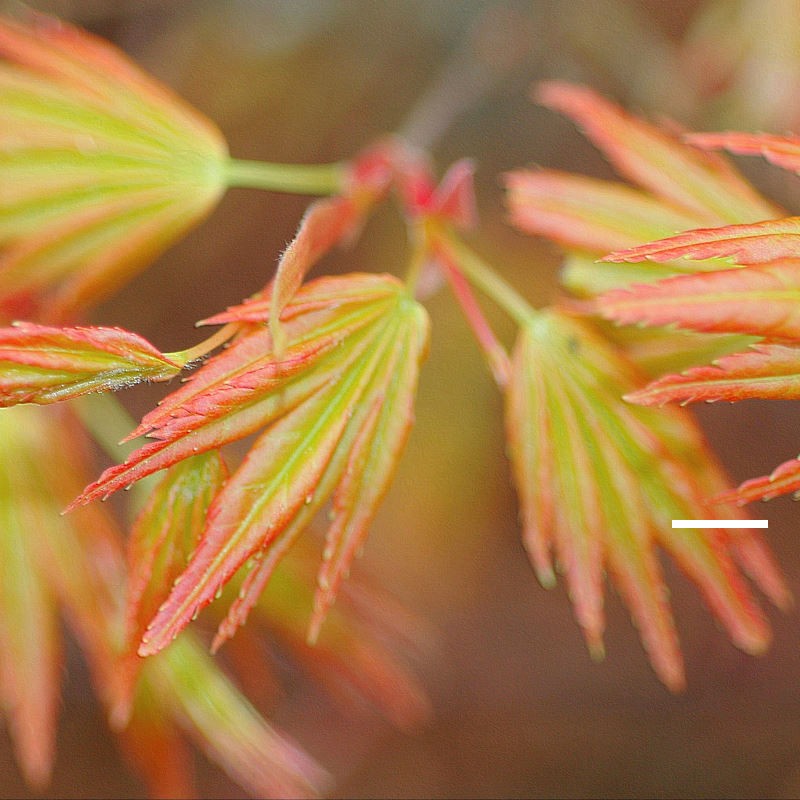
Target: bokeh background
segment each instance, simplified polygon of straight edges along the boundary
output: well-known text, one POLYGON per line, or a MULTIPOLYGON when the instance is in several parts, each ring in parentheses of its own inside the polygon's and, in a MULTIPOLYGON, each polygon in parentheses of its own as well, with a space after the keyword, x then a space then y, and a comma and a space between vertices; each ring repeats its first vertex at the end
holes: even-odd
MULTIPOLYGON (((431 724, 401 735, 365 709, 338 709, 300 678, 290 682, 275 713, 281 724, 338 776, 338 797, 795 797, 800 795, 800 625, 796 614, 770 613, 775 640, 768 654, 756 660, 737 651, 717 628, 688 580, 664 562, 687 664, 689 688, 682 696, 671 696, 654 678, 625 609, 609 589, 606 662, 591 663, 562 586, 548 592, 537 585, 520 543, 516 504, 504 451, 500 400, 465 323, 444 291, 427 302, 434 321, 432 351, 423 373, 415 428, 397 477, 356 570, 372 576, 424 622, 428 644, 414 659, 436 709, 431 724)), ((517 234, 506 225, 499 178, 505 170, 532 163, 607 177, 612 171, 569 123, 528 101, 529 88, 537 79, 558 77, 589 84, 642 113, 673 117, 688 128, 796 129, 800 112, 800 4, 792 0, 629 2, 614 0, 507 2, 447 0, 54 0, 29 4, 76 22, 112 40, 220 124, 236 157, 320 163, 347 157, 385 132, 401 131, 429 147, 440 169, 464 155, 476 158, 481 224, 473 244, 538 306, 555 297, 558 254, 552 247, 517 234)), ((278 255, 291 238, 308 199, 235 189, 208 220, 93 316, 95 322, 133 328, 168 352, 199 338, 193 322, 253 293, 269 279, 278 255)), ((143 789, 120 759, 90 690, 86 670, 75 653, 68 660, 54 784, 42 797, 141 797, 143 789)), ((701 421, 735 481, 760 474, 800 451, 800 406, 750 402, 699 409, 701 421)), ((316 272, 375 270, 403 273, 406 253, 402 223, 390 209, 373 218, 356 248, 326 259, 316 272)), ((771 522, 768 537, 800 597, 800 510, 785 497, 755 510, 771 522)), ((761 188, 796 213, 800 210, 799 180, 752 160, 739 165, 761 188)), ((30 797, 16 772, 5 732, 0 732, 0 798, 30 797)), ((205 796, 244 797, 241 791, 199 756, 200 782, 205 796)), ((133 414, 142 414, 160 395, 144 386, 123 398, 133 414)), ((505 320, 487 309, 505 338, 512 332, 505 320)))

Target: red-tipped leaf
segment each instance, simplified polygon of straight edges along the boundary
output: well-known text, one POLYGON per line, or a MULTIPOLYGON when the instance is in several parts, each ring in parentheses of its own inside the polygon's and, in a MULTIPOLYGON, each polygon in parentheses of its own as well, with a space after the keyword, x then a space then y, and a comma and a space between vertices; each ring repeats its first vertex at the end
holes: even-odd
POLYGON ((750 351, 728 355, 715 360, 714 365, 692 368, 679 375, 668 375, 654 381, 644 388, 626 395, 626 400, 645 405, 661 405, 668 402, 679 401, 685 404, 702 400, 707 402, 725 400, 730 402, 753 398, 770 399, 800 399, 800 349, 776 344, 755 344, 750 351))
POLYGON ((90 327, 56 328, 28 323, 19 323, 12 327, 0 329, 0 407, 23 403, 50 403, 73 398, 91 392, 114 391, 144 380, 153 381, 168 380, 179 373, 182 365, 158 350, 137 334, 115 328, 90 327))
POLYGON ((711 222, 751 221, 778 216, 780 211, 765 200, 723 159, 686 146, 677 136, 632 116, 590 89, 557 81, 541 83, 535 90, 535 99, 542 104, 567 116, 578 124, 621 174, 677 207, 711 222))
POLYGON ((762 264, 782 259, 800 258, 800 217, 787 217, 780 219, 772 219, 757 223, 733 225, 715 228, 701 228, 642 245, 612 253, 601 260, 612 262, 634 262, 649 259, 660 263, 677 259, 691 259, 726 258, 739 265, 762 264))
POLYGON ((727 132, 697 133, 689 134, 684 137, 687 142, 703 149, 724 149, 730 152, 743 155, 761 155, 769 162, 785 169, 800 172, 800 138, 796 136, 784 136, 762 133, 757 134, 732 131, 727 132))
POLYGON ((672 325, 700 332, 733 333, 793 340, 800 338, 800 260, 794 259, 757 266, 717 271, 695 275, 683 275, 648 284, 637 284, 628 288, 613 290, 596 298, 595 306, 603 315, 621 324, 672 325))
POLYGON ((522 231, 551 239, 564 247, 600 253, 605 253, 671 235, 675 232, 697 227, 704 221, 702 216, 675 208, 645 192, 617 183, 550 170, 520 170, 506 174, 507 201, 512 223, 522 231))

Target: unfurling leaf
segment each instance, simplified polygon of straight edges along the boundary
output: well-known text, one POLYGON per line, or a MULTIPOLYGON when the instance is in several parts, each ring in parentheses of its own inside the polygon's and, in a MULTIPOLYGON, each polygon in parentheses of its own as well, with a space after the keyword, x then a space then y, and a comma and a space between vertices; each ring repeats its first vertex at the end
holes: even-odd
POLYGON ((681 328, 702 332, 733 333, 781 339, 796 340, 800 338, 800 260, 792 259, 756 266, 724 270, 694 275, 684 275, 668 278, 659 282, 610 291, 596 298, 593 304, 603 315, 621 324, 669 325, 674 324, 681 328))
POLYGON ((703 400, 708 402, 720 400, 735 401, 753 398, 784 399, 800 399, 800 349, 776 344, 754 344, 751 351, 732 354, 715 360, 712 366, 695 367, 679 375, 668 375, 654 381, 644 388, 626 395, 627 400, 645 405, 659 405, 676 400, 687 403, 703 400))
MULTIPOLYGON (((785 604, 788 594, 759 537, 748 532, 731 536, 724 530, 671 529, 672 518, 702 518, 705 514, 704 497, 725 485, 718 469, 707 455, 702 438, 688 415, 680 409, 651 409, 629 406, 620 398, 634 389, 640 379, 632 366, 584 323, 556 311, 540 315, 522 330, 514 352, 507 402, 507 422, 510 453, 522 506, 525 543, 542 584, 553 584, 552 550, 564 571, 578 619, 593 653, 602 654, 603 612, 602 578, 605 569, 617 584, 632 613, 657 675, 673 690, 684 685, 683 666, 655 546, 659 543, 699 585, 710 607, 725 626, 735 644, 748 652, 761 652, 770 638, 767 624, 734 563, 738 562, 777 604, 785 604)), ((718 516, 734 518, 733 507, 716 509, 718 516)))
POLYGON ((279 318, 284 308, 300 287, 307 273, 321 257, 337 244, 350 242, 358 232, 369 210, 387 191, 391 178, 391 168, 387 154, 383 148, 376 147, 363 153, 351 163, 346 182, 345 191, 342 195, 318 200, 311 204, 304 215, 296 235, 281 257, 271 289, 270 301, 272 312, 270 319, 271 332, 276 342, 282 345, 279 318))
POLYGON ((115 391, 142 381, 165 381, 180 373, 182 365, 160 352, 142 337, 119 328, 86 327, 56 328, 28 323, 18 323, 10 328, 0 328, 0 408, 23 403, 45 404, 66 400, 92 392, 115 391))
POLYGON ((649 243, 612 253, 601 260, 609 262, 637 262, 646 259, 661 262, 684 259, 726 258, 739 265, 763 264, 783 259, 800 258, 800 217, 787 217, 780 219, 769 219, 759 223, 732 225, 714 228, 701 228, 649 243))
MULTIPOLYGON (((240 598, 231 609, 231 620, 219 630, 224 639, 245 618, 277 560, 332 495, 334 511, 312 628, 315 633, 339 583, 361 545, 410 428, 419 363, 427 347, 427 315, 394 277, 376 275, 356 275, 317 280, 303 287, 285 307, 280 319, 288 341, 280 356, 274 352, 268 327, 248 328, 230 348, 209 361, 189 381, 143 419, 138 431, 158 440, 135 451, 124 464, 108 469, 74 504, 105 495, 164 467, 266 428, 212 504, 202 536, 189 563, 148 630, 140 652, 150 655, 165 646, 243 565, 253 558, 240 598)), ((215 321, 269 319, 269 299, 261 299, 219 316, 215 321)))
POLYGON ((223 190, 227 146, 215 126, 142 71, 112 45, 51 18, 33 14, 28 25, 0 19, 0 97, 0 277, 0 308, 10 314, 30 304, 53 317, 63 317, 105 296, 171 244, 215 205, 223 190))
POLYGON ((676 208, 704 219, 707 223, 748 222, 779 216, 781 211, 765 200, 724 160, 686 145, 678 136, 630 115, 590 89, 561 82, 554 81, 540 84, 533 98, 551 109, 561 112, 580 125, 586 135, 606 156, 619 173, 676 208))

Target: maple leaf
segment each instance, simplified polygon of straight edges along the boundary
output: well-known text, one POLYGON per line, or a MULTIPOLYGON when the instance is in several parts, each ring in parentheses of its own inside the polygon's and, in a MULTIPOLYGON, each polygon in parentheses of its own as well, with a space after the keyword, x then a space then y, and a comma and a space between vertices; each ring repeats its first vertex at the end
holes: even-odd
POLYGON ((388 275, 353 275, 313 281, 299 290, 280 315, 288 343, 279 356, 273 349, 267 321, 270 314, 268 297, 253 300, 212 319, 216 322, 259 320, 262 324, 244 332, 229 349, 209 360, 188 382, 143 419, 135 434, 146 433, 157 441, 140 447, 123 464, 110 468, 73 503, 73 507, 109 493, 192 455, 207 451, 265 428, 243 461, 211 503, 204 531, 189 563, 149 627, 139 652, 150 655, 165 646, 244 564, 254 559, 240 598, 231 607, 229 625, 242 623, 277 561, 330 497, 334 505, 309 634, 313 639, 361 542, 390 479, 410 426, 419 364, 426 350, 428 325, 425 311, 409 297, 403 285, 388 275))
POLYGON ((800 171, 800 138, 793 136, 782 136, 762 133, 756 134, 733 131, 714 133, 692 133, 685 136, 685 140, 695 146, 705 149, 724 149, 737 154, 762 156, 769 162, 777 166, 797 172, 800 171))
POLYGON ((715 360, 711 366, 694 367, 679 375, 667 375, 652 382, 644 388, 626 395, 626 400, 647 405, 657 405, 677 400, 687 403, 703 400, 707 402, 720 400, 735 401, 751 398, 774 399, 800 399, 800 348, 774 344, 754 344, 749 352, 735 353, 715 360))
MULTIPOLYGON (((677 230, 698 228, 706 222, 748 221, 781 212, 755 193, 729 164, 686 145, 673 130, 656 127, 632 116, 590 90, 557 82, 545 84, 535 97, 576 121, 619 171, 642 188, 636 189, 622 184, 549 170, 516 170, 506 176, 507 200, 512 223, 523 231, 552 239, 566 250, 560 282, 574 294, 588 299, 633 284, 652 283, 679 273, 709 272, 730 267, 723 259, 690 260, 678 259, 655 263, 644 259, 616 264, 607 270, 595 262, 610 249, 629 248, 658 236, 667 237, 677 230), (720 198, 733 194, 738 200, 725 214, 719 206, 720 198)), ((747 347, 755 339, 739 335, 698 335, 670 329, 641 330, 609 328, 604 331, 648 374, 661 374, 666 370, 680 370, 747 347)), ((585 308, 597 310, 591 303, 585 308)))
POLYGON ((117 328, 90 327, 56 328, 29 323, 16 323, 12 328, 0 328, 0 408, 25 403, 47 404, 69 399, 93 392, 115 391, 142 381, 166 381, 181 372, 182 363, 160 352, 140 336, 117 328))
POLYGON ((279 346, 283 346, 283 335, 279 324, 280 314, 299 288, 311 267, 336 244, 350 242, 356 236, 370 208, 386 194, 392 177, 391 157, 386 145, 376 145, 353 159, 347 171, 341 195, 314 201, 306 211, 295 236, 282 255, 270 291, 271 314, 270 323, 273 338, 279 346))
POLYGON ((4 554, 0 567, 0 698, 21 768, 30 785, 41 788, 47 781, 52 764, 62 658, 58 618, 63 616, 87 660, 95 688, 115 727, 128 723, 121 736, 142 743, 159 734, 135 759, 138 769, 159 788, 170 774, 173 790, 186 797, 195 795, 190 779, 171 758, 180 752, 187 732, 209 756, 255 796, 312 796, 326 787, 327 775, 311 758, 261 718, 188 633, 172 652, 143 664, 126 721, 118 714, 121 694, 130 690, 120 647, 125 573, 121 533, 105 509, 95 505, 66 518, 59 513, 67 499, 74 496, 88 470, 84 433, 67 409, 29 406, 0 411, 0 553, 4 554), (153 745, 167 737, 175 748, 158 752, 153 745))
POLYGON ((680 258, 689 259, 726 258, 739 265, 762 264, 783 259, 800 257, 800 217, 787 217, 779 219, 770 219, 757 223, 732 225, 713 228, 701 228, 631 248, 611 253, 601 260, 611 262, 640 261, 646 258, 659 262, 669 261, 680 258))
POLYGON ((618 172, 641 186, 673 207, 698 216, 711 223, 753 221, 778 216, 781 211, 765 200, 725 161, 681 142, 677 136, 631 115, 590 89, 556 81, 541 83, 534 92, 534 99, 551 109, 559 111, 578 123, 596 146, 600 148, 618 172))
POLYGON ((523 169, 506 174, 505 183, 512 224, 522 231, 551 239, 566 248, 605 253, 666 236, 680 230, 699 227, 704 216, 668 205, 661 199, 647 192, 623 184, 552 170, 537 170, 523 169))
POLYGON ((223 192, 227 146, 216 127, 136 66, 112 45, 49 17, 35 14, 25 23, 0 19, 0 114, 0 245, 4 250, 0 262, 0 306, 18 309, 29 301, 43 305, 49 315, 60 318, 103 297, 164 250, 213 207, 223 192))
POLYGON ((596 298, 593 304, 603 315, 621 324, 674 325, 696 331, 734 333, 797 341, 800 333, 800 259, 787 259, 764 265, 672 277, 658 282, 610 291, 596 298))
MULTIPOLYGON (((338 613, 332 613, 319 642, 313 647, 305 641, 306 616, 313 596, 313 571, 318 557, 301 539, 281 561, 280 568, 270 582, 268 594, 260 596, 254 606, 271 637, 282 641, 296 661, 324 686, 340 694, 342 681, 378 707, 394 724, 409 730, 429 715, 429 702, 420 684, 383 641, 396 641, 408 651, 419 650, 415 633, 423 627, 417 619, 410 620, 408 612, 362 580, 347 586, 338 613)), ((125 647, 130 656, 118 705, 112 710, 112 718, 119 726, 131 716, 135 691, 140 694, 142 669, 149 662, 135 655, 146 626, 170 592, 176 577, 184 570, 204 528, 208 507, 228 474, 218 452, 214 451, 182 461, 167 470, 137 518, 128 544, 129 584, 126 613, 125 647)), ((249 658, 238 672, 245 672, 249 684, 277 681, 266 665, 249 658)), ((236 629, 227 623, 215 639, 214 650, 236 629)), ((237 597, 242 582, 233 581, 231 591, 237 597)), ((136 746, 146 749, 144 741, 136 746)))
MULTIPOLYGON (((749 652, 761 652, 770 640, 767 624, 735 566, 737 560, 776 604, 786 606, 789 594, 759 537, 748 534, 732 537, 724 530, 671 529, 671 519, 704 517, 706 493, 720 490, 725 484, 690 417, 678 409, 649 409, 626 405, 621 398, 640 383, 636 370, 585 323, 555 310, 538 315, 521 330, 514 352, 507 398, 507 427, 510 455, 523 508, 524 540, 539 579, 546 587, 555 583, 551 551, 555 552, 566 578, 577 617, 593 654, 602 655, 603 612, 602 579, 606 568, 632 612, 656 674, 674 691, 684 685, 683 666, 655 547, 659 543, 698 584, 708 603, 737 646, 749 652)), ((720 514, 733 519, 733 508, 721 507, 720 514)))
MULTIPOLYGON (((307 639, 308 615, 313 605, 314 577, 319 562, 318 543, 310 537, 302 537, 281 560, 264 591, 257 598, 245 629, 229 643, 226 638, 236 630, 235 626, 222 626, 213 644, 218 648, 225 639, 227 654, 238 665, 236 657, 243 642, 261 628, 307 673, 351 713, 354 694, 373 706, 394 725, 407 732, 431 717, 431 705, 425 691, 409 668, 409 660, 423 658, 436 644, 436 635, 425 622, 410 612, 362 573, 343 584, 317 641, 311 645, 307 639)), ((237 673, 245 673, 258 685, 277 681, 265 668, 263 656, 245 653, 245 659, 237 673)), ((241 590, 241 581, 233 580, 223 593, 232 598, 241 590)))
POLYGON ((535 91, 534 98, 546 106, 563 113, 583 127, 585 133, 623 176, 640 185, 640 190, 619 184, 550 170, 518 170, 506 175, 507 197, 512 222, 523 231, 553 239, 568 250, 565 280, 582 294, 593 294, 608 288, 609 281, 618 286, 634 280, 654 280, 676 271, 685 272, 720 268, 722 262, 690 262, 674 259, 661 268, 640 263, 625 271, 608 273, 584 262, 587 251, 599 255, 674 234, 676 230, 695 229, 709 223, 746 222, 781 216, 781 210, 764 199, 726 162, 687 145, 674 131, 654 126, 631 115, 588 88, 558 82, 546 82, 535 91))

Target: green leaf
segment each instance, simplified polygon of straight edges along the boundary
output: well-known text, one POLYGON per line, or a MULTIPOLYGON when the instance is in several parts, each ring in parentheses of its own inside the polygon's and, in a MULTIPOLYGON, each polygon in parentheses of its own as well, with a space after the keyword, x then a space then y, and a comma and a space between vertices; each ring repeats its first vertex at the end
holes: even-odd
POLYGON ((40 14, 23 23, 0 19, 0 121, 0 264, 4 273, 0 307, 12 308, 20 299, 31 298, 52 317, 68 315, 110 293, 149 262, 213 208, 223 192, 227 148, 221 133, 207 120, 141 71, 112 45, 40 14))
MULTIPOLYGON (((753 541, 752 552, 744 552, 724 530, 671 529, 671 520, 706 517, 704 497, 724 484, 720 472, 708 455, 701 436, 688 415, 677 409, 646 409, 626 405, 620 398, 638 385, 639 377, 631 365, 584 323, 555 310, 542 314, 522 330, 514 352, 512 376, 507 395, 507 425, 510 455, 521 500, 527 548, 545 586, 554 582, 550 551, 554 551, 566 577, 575 611, 594 655, 603 653, 602 571, 605 566, 629 605, 656 673, 673 690, 684 685, 682 662, 656 553, 656 543, 667 549, 700 586, 709 604, 738 646, 750 652, 762 651, 770 638, 767 624, 735 566, 737 558, 775 602, 784 603, 789 595, 768 557, 764 559, 759 537, 742 534, 753 541)), ((723 507, 719 514, 733 516, 735 510, 723 507)))
POLYGON ((184 634, 165 653, 148 663, 146 678, 158 694, 161 703, 179 718, 198 745, 238 783, 257 797, 316 797, 330 785, 330 777, 314 760, 284 734, 267 723, 233 685, 196 641, 184 634))

